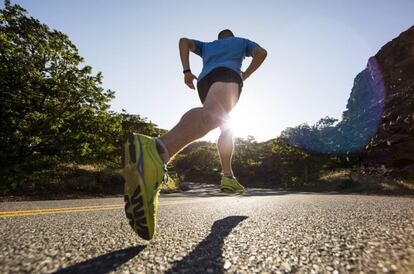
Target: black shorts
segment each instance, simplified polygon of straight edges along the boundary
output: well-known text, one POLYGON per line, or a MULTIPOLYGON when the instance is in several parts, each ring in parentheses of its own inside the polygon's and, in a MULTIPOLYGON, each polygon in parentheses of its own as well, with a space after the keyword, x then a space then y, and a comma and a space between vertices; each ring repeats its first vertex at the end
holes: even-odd
POLYGON ((224 67, 218 67, 209 72, 203 79, 197 83, 197 88, 200 99, 203 104, 211 86, 214 82, 233 82, 239 84, 239 98, 242 90, 243 81, 240 75, 237 74, 234 70, 224 67))

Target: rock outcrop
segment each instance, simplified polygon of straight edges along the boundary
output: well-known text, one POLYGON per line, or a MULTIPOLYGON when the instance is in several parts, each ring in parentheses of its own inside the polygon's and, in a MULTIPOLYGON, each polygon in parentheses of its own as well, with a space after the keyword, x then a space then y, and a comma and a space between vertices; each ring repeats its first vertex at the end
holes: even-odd
POLYGON ((374 103, 369 106, 375 111, 382 110, 376 131, 365 147, 365 149, 362 154, 362 161, 367 166, 376 166, 410 178, 414 178, 414 26, 413 26, 393 40, 382 47, 378 53, 370 59, 368 66, 374 85, 370 97, 374 98, 374 103))
POLYGON ((341 122, 336 126, 337 132, 333 139, 337 149, 331 151, 336 153, 353 152, 361 152, 377 131, 380 124, 382 114, 384 109, 385 89, 381 73, 378 66, 378 63, 375 57, 371 57, 368 61, 366 69, 359 73, 354 80, 354 84, 347 104, 347 110, 343 112, 341 122))
POLYGON ((381 171, 380 173, 392 173, 414 179, 414 25, 381 48, 379 52, 368 60, 367 67, 356 76, 353 87, 341 120, 337 125, 333 126, 334 119, 328 117, 321 120, 313 126, 305 124, 285 130, 280 136, 290 144, 312 152, 335 154, 344 154, 356 156, 367 171, 381 171))

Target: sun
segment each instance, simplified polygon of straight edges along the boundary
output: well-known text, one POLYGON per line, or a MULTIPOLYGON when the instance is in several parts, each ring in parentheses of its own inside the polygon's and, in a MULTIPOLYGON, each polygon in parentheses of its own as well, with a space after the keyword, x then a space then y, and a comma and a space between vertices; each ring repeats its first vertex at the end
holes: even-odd
POLYGON ((253 134, 254 130, 256 127, 255 123, 257 123, 256 118, 250 110, 249 112, 249 108, 245 108, 244 105, 239 105, 231 112, 229 121, 229 125, 232 130, 235 137, 246 137, 253 134))
MULTIPOLYGON (((275 137, 278 132, 278 119, 274 117, 269 116, 269 111, 265 106, 269 103, 259 94, 252 95, 248 94, 238 102, 234 108, 230 113, 230 118, 226 122, 225 128, 226 127, 231 129, 235 138, 246 138, 249 136, 253 136, 258 141, 265 141, 275 137)), ((204 140, 214 142, 218 140, 221 132, 219 128, 213 130, 201 139, 204 140)))
MULTIPOLYGON (((235 108, 230 114, 230 118, 222 124, 221 128, 226 128, 232 131, 234 137, 238 137, 245 138, 249 135, 254 135, 253 129, 254 117, 249 115, 248 111, 243 111, 243 109, 235 108)), ((206 135, 202 140, 214 141, 218 140, 221 132, 220 128, 216 128, 218 129, 213 130, 206 135)))

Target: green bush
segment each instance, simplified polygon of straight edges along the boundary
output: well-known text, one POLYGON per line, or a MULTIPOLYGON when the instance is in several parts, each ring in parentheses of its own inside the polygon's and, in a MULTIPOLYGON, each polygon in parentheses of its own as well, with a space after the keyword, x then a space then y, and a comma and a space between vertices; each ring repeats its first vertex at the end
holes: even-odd
POLYGON ((115 95, 114 91, 102 89, 102 73, 92 74, 92 68, 84 63, 84 59, 80 56, 76 47, 64 33, 51 29, 34 18, 29 16, 23 8, 17 5, 11 5, 9 1, 5 1, 5 8, 0 11, 0 168, 1 192, 5 193, 19 189, 42 189, 51 181, 56 183, 62 175, 61 165, 66 163, 89 164, 103 164, 113 168, 119 168, 120 160, 120 141, 125 133, 131 130, 154 136, 160 135, 163 131, 145 118, 123 112, 119 114, 109 110, 109 104, 115 95))

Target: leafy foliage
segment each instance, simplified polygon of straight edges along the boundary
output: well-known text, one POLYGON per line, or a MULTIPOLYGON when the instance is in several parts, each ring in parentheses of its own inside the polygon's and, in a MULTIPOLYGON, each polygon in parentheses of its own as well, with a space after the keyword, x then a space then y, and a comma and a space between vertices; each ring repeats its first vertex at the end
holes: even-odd
MULTIPOLYGON (((303 150, 297 147, 287 144, 283 138, 277 138, 266 142, 258 143, 251 135, 246 139, 238 138, 235 142, 235 152, 233 158, 233 169, 240 182, 247 186, 264 187, 289 188, 307 186, 315 184, 321 173, 334 168, 347 165, 346 157, 326 154, 319 154, 303 150)), ((184 176, 184 180, 204 182, 218 183, 220 176, 220 164, 215 144, 206 142, 195 143, 178 155, 175 160, 171 163, 171 169, 184 176)))
POLYGON ((114 91, 102 89, 102 73, 93 74, 90 66, 84 64, 84 59, 80 56, 76 47, 64 33, 49 28, 33 17, 29 17, 24 9, 17 5, 12 5, 6 0, 4 9, 0 11, 0 173, 6 185, 17 187, 16 181, 23 185, 28 178, 38 182, 51 178, 51 173, 62 163, 97 164, 109 164, 115 167, 119 161, 119 141, 125 131, 134 130, 153 136, 163 132, 145 118, 124 112, 119 115, 109 110, 109 103, 114 97, 114 91))
POLYGON ((121 120, 122 118, 122 136, 124 136, 130 132, 132 131, 135 132, 139 132, 139 133, 154 137, 158 137, 166 132, 166 130, 158 128, 156 124, 153 123, 146 118, 143 118, 139 115, 129 114, 124 109, 120 115, 121 120))
POLYGON ((338 134, 337 128, 334 125, 338 120, 327 116, 327 117, 321 119, 314 125, 310 126, 305 123, 299 125, 295 127, 290 127, 286 129, 281 133, 280 137, 286 140, 286 142, 294 146, 300 147, 305 150, 318 152, 321 153, 326 153, 337 152, 337 150, 341 148, 337 142, 338 134))
POLYGON ((114 92, 101 88, 102 74, 92 75, 90 66, 81 66, 83 60, 78 51, 65 34, 53 30, 31 17, 27 17, 24 9, 17 5, 12 6, 6 2, 6 7, 0 13, 0 125, 2 129, 0 137, 1 160, 2 172, 11 174, 26 171, 35 165, 42 165, 58 161, 100 161, 107 158, 116 148, 107 140, 120 130, 120 119, 108 111, 109 106, 108 102, 114 97, 114 92))
POLYGON ((218 181, 220 177, 220 161, 217 153, 215 144, 210 143, 206 142, 202 142, 202 143, 194 147, 188 151, 177 155, 170 165, 171 169, 182 175, 186 181, 218 181))

